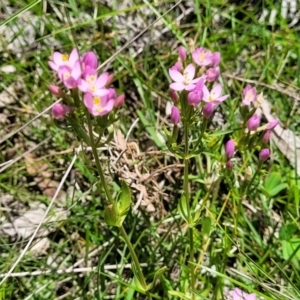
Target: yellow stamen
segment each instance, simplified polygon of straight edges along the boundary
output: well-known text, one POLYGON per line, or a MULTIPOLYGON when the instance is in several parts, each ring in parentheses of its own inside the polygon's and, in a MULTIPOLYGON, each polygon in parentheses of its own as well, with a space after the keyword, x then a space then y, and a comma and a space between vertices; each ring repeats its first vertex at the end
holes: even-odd
POLYGON ((95 96, 93 100, 94 105, 100 105, 101 103, 101 98, 99 96, 95 96))
POLYGON ((61 56, 62 60, 63 61, 68 61, 69 59, 69 55, 67 54, 62 54, 62 58, 61 56))

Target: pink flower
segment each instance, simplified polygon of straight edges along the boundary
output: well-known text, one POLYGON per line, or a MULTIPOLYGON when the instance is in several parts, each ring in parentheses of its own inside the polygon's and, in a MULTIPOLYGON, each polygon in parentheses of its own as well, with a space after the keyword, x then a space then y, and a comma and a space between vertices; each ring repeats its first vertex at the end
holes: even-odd
POLYGON ((71 68, 72 69, 77 61, 79 60, 79 56, 78 52, 76 48, 74 48, 70 54, 71 55, 66 54, 62 54, 59 52, 54 52, 52 56, 52 61, 49 61, 48 63, 51 69, 52 69, 58 72, 59 68, 63 66, 67 66, 71 68))
POLYGON ((256 100, 257 94, 256 88, 249 85, 247 85, 243 91, 243 99, 242 103, 245 105, 249 106, 253 102, 256 100))
POLYGON ((182 46, 181 45, 178 49, 178 53, 179 57, 180 58, 182 62, 186 60, 187 54, 186 49, 182 46))
POLYGON ((63 94, 63 93, 59 86, 51 85, 48 86, 48 87, 51 93, 56 96, 62 96, 63 94))
POLYGON ((73 67, 72 67, 65 65, 59 67, 58 70, 58 76, 65 86, 70 89, 75 88, 78 86, 78 81, 81 76, 81 69, 80 62, 77 60, 73 67))
POLYGON ((249 131, 255 131, 259 125, 260 123, 260 117, 256 114, 255 114, 248 120, 247 125, 247 127, 249 131))
POLYGON ((259 159, 262 161, 266 161, 270 156, 270 150, 267 148, 263 149, 262 149, 259 154, 259 159))
POLYGON ((233 289, 235 290, 230 291, 226 299, 227 300, 256 300, 256 296, 253 292, 253 294, 249 294, 245 292, 244 292, 238 288, 233 289))
POLYGON ((87 108, 92 115, 97 116, 102 116, 107 114, 113 109, 115 101, 115 93, 111 92, 101 97, 97 95, 93 95, 92 93, 88 92, 84 94, 84 103, 87 108))
POLYGON ((219 64, 221 59, 221 55, 220 52, 215 52, 212 56, 212 65, 215 69, 219 64))
POLYGON ((207 69, 206 74, 206 80, 210 82, 216 81, 215 80, 219 77, 220 73, 220 70, 217 66, 216 68, 211 68, 207 69))
POLYGON ((117 96, 115 100, 114 107, 115 108, 120 108, 123 104, 125 100, 125 96, 126 95, 122 94, 118 96, 117 96))
POLYGON ((273 129, 279 124, 279 120, 274 120, 268 123, 268 130, 272 130, 273 129))
POLYGON ((97 77, 97 71, 87 66, 83 74, 83 78, 79 79, 78 86, 79 89, 83 92, 90 92, 94 94, 99 96, 103 96, 108 93, 108 90, 104 87, 106 86, 109 74, 106 72, 97 77))
POLYGON ((176 91, 180 91, 185 90, 190 91, 194 89, 196 85, 200 78, 194 79, 195 73, 195 67, 193 64, 189 64, 185 69, 182 75, 179 71, 173 69, 169 69, 169 74, 172 79, 174 82, 170 84, 170 88, 176 91))
POLYGON ((180 121, 180 113, 179 109, 175 106, 173 106, 171 110, 171 122, 175 125, 177 125, 180 121))
POLYGON ((230 139, 225 145, 225 154, 227 159, 229 159, 233 157, 235 150, 235 144, 233 139, 230 139))
POLYGON ((178 61, 179 62, 177 62, 169 69, 172 70, 177 70, 179 72, 183 71, 182 70, 182 63, 178 61))
POLYGON ((207 66, 211 64, 212 64, 213 60, 213 54, 208 50, 202 47, 199 47, 201 48, 197 48, 192 54, 192 57, 195 63, 200 66, 207 66))
POLYGON ((60 103, 55 104, 52 108, 52 114, 54 118, 61 119, 65 117, 65 115, 69 113, 70 112, 70 108, 67 106, 60 103))
POLYGON ((215 104, 218 104, 222 102, 228 98, 229 96, 230 95, 221 96, 222 92, 222 87, 220 84, 216 84, 211 91, 210 93, 208 89, 205 84, 203 88, 203 101, 207 102, 211 102, 215 104))
POLYGON ((84 71, 86 67, 88 67, 92 69, 96 70, 98 66, 98 60, 96 55, 93 51, 89 51, 85 53, 84 53, 81 59, 82 63, 82 67, 84 71))
POLYGON ((203 91, 204 81, 205 81, 202 77, 197 83, 194 89, 190 92, 189 93, 187 97, 188 103, 193 106, 197 106, 202 101, 203 95, 203 91))
POLYGON ((214 105, 213 102, 210 102, 206 104, 203 109, 203 115, 205 119, 206 117, 206 119, 210 118, 213 113, 214 109, 214 105))

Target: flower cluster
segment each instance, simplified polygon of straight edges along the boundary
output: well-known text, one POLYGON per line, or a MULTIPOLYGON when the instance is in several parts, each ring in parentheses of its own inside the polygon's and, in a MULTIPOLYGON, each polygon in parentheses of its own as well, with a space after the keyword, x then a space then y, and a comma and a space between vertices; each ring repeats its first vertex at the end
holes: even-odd
MULTIPOLYGON (((248 85, 244 89, 242 95, 242 101, 243 105, 242 109, 249 107, 250 109, 250 118, 248 110, 246 113, 247 118, 245 122, 245 127, 247 127, 247 132, 248 134, 244 140, 243 138, 243 143, 249 148, 255 146, 254 142, 258 142, 260 145, 269 143, 271 131, 279 124, 279 120, 274 120, 260 127, 261 120, 260 116, 255 113, 251 116, 252 112, 251 113, 252 106, 257 107, 259 106, 259 97, 262 97, 262 95, 257 95, 256 88, 248 85), (254 134, 262 132, 264 136, 256 138, 254 134)), ((230 170, 232 167, 232 163, 231 159, 234 155, 236 142, 232 139, 225 144, 225 148, 226 166, 230 170)), ((259 161, 266 161, 270 156, 270 148, 262 148, 259 153, 259 161)))
MULTIPOLYGON (((71 51, 70 55, 57 52, 53 52, 52 59, 48 63, 51 69, 57 73, 58 77, 65 87, 73 92, 81 91, 83 94, 83 103, 90 113, 95 116, 102 116, 107 114, 115 108, 119 108, 124 103, 124 94, 117 96, 115 89, 110 87, 109 86, 113 79, 112 75, 106 72, 99 75, 97 74, 98 62, 95 52, 89 51, 80 56, 76 48, 71 51)), ((73 108, 62 104, 55 104, 52 110, 52 113, 55 118, 62 118, 73 110, 73 108)), ((48 87, 54 96, 64 97, 65 94, 59 86, 51 85, 48 87)))
POLYGON ((178 49, 178 61, 169 70, 169 75, 173 81, 170 85, 171 95, 174 105, 178 109, 173 109, 171 112, 171 121, 176 125, 180 119, 180 104, 182 106, 187 105, 195 107, 199 106, 202 101, 203 105, 201 107, 204 118, 209 118, 213 113, 215 106, 227 99, 229 95, 222 96, 222 86, 219 84, 213 85, 211 89, 209 89, 210 85, 217 80, 220 74, 219 64, 221 57, 219 52, 212 53, 212 52, 202 47, 198 48, 192 52, 192 62, 187 63, 187 57, 188 57, 186 49, 182 45, 178 49), (186 100, 179 103, 177 93, 186 94, 186 100))

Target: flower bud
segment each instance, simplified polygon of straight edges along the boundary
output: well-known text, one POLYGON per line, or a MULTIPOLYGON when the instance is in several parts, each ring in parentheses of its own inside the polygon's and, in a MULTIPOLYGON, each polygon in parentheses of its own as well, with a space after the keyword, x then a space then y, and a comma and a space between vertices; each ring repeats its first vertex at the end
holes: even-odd
POLYGON ((178 49, 178 53, 180 58, 182 62, 186 60, 187 54, 186 49, 182 46, 181 45, 178 49))
POLYGON ((176 70, 180 72, 181 72, 182 68, 182 63, 178 61, 179 62, 177 62, 169 69, 174 70, 176 70))
POLYGON ((180 113, 179 109, 175 106, 173 106, 171 110, 171 122, 175 125, 177 125, 180 121, 180 113))
POLYGON ((107 81, 106 86, 109 86, 113 80, 114 79, 114 75, 113 74, 109 74, 107 78, 107 81))
POLYGON ((176 103, 178 102, 178 97, 175 91, 171 89, 170 90, 170 96, 173 102, 176 103))
POLYGON ((228 160, 226 163, 226 167, 229 171, 230 170, 233 168, 233 164, 231 160, 228 160))
POLYGON ((206 104, 203 109, 203 114, 204 118, 208 119, 209 118, 210 118, 213 113, 214 107, 212 102, 210 102, 206 104))
POLYGON ((260 117, 256 114, 255 114, 248 120, 247 125, 247 127, 249 131, 255 131, 259 125, 260 123, 260 117))
POLYGON ((116 108, 120 108, 123 104, 125 99, 125 95, 124 94, 120 94, 122 95, 117 96, 115 100, 114 107, 116 108))
POLYGON ((54 118, 56 118, 61 119, 65 117, 65 115, 69 113, 70 112, 70 108, 67 106, 60 103, 55 104, 52 108, 52 114, 54 118))
POLYGON ((96 54, 92 51, 89 51, 84 54, 83 54, 82 58, 83 68, 84 69, 88 66, 92 69, 96 70, 98 66, 98 62, 96 54))
POLYGON ((270 150, 267 148, 263 149, 262 149, 259 154, 259 159, 262 161, 266 161, 270 156, 270 150))
POLYGON ((279 120, 274 120, 268 123, 268 128, 267 126, 268 130, 272 130, 273 129, 279 124, 279 120))
POLYGON ((61 89, 60 88, 60 87, 53 85, 49 85, 48 87, 51 93, 56 96, 60 96, 59 97, 63 95, 63 93, 61 89))
POLYGON ((267 130, 263 136, 262 140, 264 144, 265 142, 265 144, 269 143, 270 138, 271 130, 267 130))
POLYGON ((225 145, 225 154, 227 159, 229 159, 233 157, 235 150, 235 144, 233 139, 230 139, 225 145))
POLYGON ((209 68, 208 70, 207 68, 206 75, 206 79, 208 82, 212 82, 216 80, 219 77, 220 73, 220 69, 218 68, 209 68))

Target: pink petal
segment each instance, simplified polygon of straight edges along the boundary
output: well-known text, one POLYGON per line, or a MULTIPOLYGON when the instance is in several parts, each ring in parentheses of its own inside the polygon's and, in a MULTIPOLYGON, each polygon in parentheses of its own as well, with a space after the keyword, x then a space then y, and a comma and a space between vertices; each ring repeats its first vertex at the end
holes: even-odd
POLYGON ((174 90, 175 91, 181 91, 185 89, 185 85, 183 83, 177 82, 172 83, 170 84, 170 88, 174 90))
POLYGON ((203 100, 206 102, 208 102, 208 98, 210 97, 210 93, 206 85, 204 85, 202 91, 203 89, 203 100))
POLYGON ((79 56, 78 51, 75 47, 70 54, 69 59, 69 63, 71 67, 74 66, 75 62, 79 60, 79 56))
POLYGON ((52 70, 57 71, 58 71, 58 66, 52 61, 48 61, 48 64, 52 70))
POLYGON ((78 86, 79 90, 83 92, 87 92, 89 87, 88 83, 84 80, 83 79, 79 79, 78 82, 78 86))
POLYGON ((82 73, 81 66, 79 60, 77 60, 72 69, 71 75, 75 80, 76 78, 76 80, 80 78, 82 73))
POLYGON ((185 90, 190 91, 194 90, 196 85, 192 83, 190 83, 190 84, 185 86, 185 90))
POLYGON ((225 96, 220 97, 217 99, 219 102, 223 102, 225 100, 230 96, 228 95, 223 95, 225 96))
POLYGON ((103 88, 106 84, 108 79, 108 75, 110 75, 106 72, 102 74, 101 74, 97 80, 95 85, 97 89, 99 89, 103 88))
POLYGON ((96 89, 96 91, 92 93, 95 95, 96 96, 102 97, 105 96, 109 94, 109 90, 105 88, 101 88, 103 89, 96 89))
POLYGON ((52 56, 52 59, 55 64, 59 66, 60 65, 63 63, 62 58, 62 54, 59 52, 54 52, 52 56))
POLYGON ((113 109, 114 105, 114 99, 110 99, 112 100, 109 100, 103 108, 102 113, 101 111, 100 115, 104 115, 108 113, 113 109))
POLYGON ((176 82, 182 83, 184 82, 184 78, 182 74, 178 71, 177 70, 173 70, 169 69, 169 74, 172 80, 176 82))
POLYGON ((196 70, 194 65, 192 64, 190 64, 185 68, 184 73, 186 72, 188 74, 188 78, 190 78, 192 80, 194 78, 195 74, 195 70, 196 70))
POLYGON ((219 84, 218 84, 214 86, 211 92, 211 94, 213 94, 215 98, 218 98, 222 93, 222 86, 219 84))
POLYGON ((94 98, 92 94, 88 92, 89 93, 85 93, 84 96, 84 102, 85 106, 89 109, 92 109, 94 105, 93 101, 93 97, 94 98))

